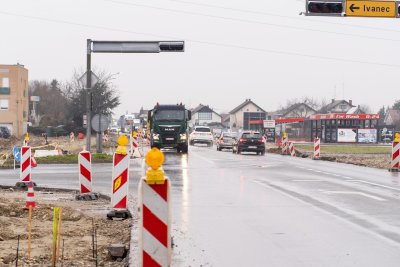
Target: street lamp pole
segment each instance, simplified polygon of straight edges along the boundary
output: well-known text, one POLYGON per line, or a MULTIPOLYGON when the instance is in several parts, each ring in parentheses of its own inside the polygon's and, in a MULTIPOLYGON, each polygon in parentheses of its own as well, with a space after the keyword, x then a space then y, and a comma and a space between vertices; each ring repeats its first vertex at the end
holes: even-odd
POLYGON ((86 96, 87 122, 86 141, 86 150, 90 152, 91 142, 91 121, 92 101, 91 78, 91 39, 87 39, 87 61, 86 82, 86 88, 87 92, 86 96))

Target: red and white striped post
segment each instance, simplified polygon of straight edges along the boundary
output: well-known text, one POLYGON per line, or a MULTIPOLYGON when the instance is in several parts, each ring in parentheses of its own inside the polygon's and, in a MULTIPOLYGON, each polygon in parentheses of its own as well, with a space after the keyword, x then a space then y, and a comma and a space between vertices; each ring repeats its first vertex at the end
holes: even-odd
POLYGON ((287 155, 288 153, 288 137, 286 136, 283 137, 282 146, 282 153, 283 155, 287 155))
POLYGON ((25 183, 27 183, 31 181, 31 147, 29 146, 22 146, 21 148, 21 152, 20 171, 20 182, 25 183))
POLYGON ((130 154, 131 152, 131 157, 141 157, 141 155, 139 149, 139 145, 137 135, 134 134, 133 138, 132 136, 131 139, 131 149, 130 154))
POLYGON ((120 136, 118 140, 119 146, 113 156, 112 184, 112 195, 111 199, 112 211, 107 214, 107 218, 111 219, 115 217, 125 219, 131 217, 127 204, 128 204, 129 184, 129 168, 130 158, 126 150, 126 146, 129 141, 127 137, 123 135, 124 136, 120 136))
POLYGON ((394 140, 392 144, 392 153, 391 162, 390 166, 389 171, 393 172, 397 172, 399 171, 400 155, 400 145, 399 134, 397 133, 396 132, 394 140))
POLYGON ((146 174, 146 177, 142 177, 139 184, 139 206, 140 210, 139 235, 139 245, 140 261, 139 266, 147 267, 150 266, 171 266, 171 214, 170 183, 168 178, 164 176, 161 166, 164 160, 162 152, 154 147, 146 156, 146 162, 150 167, 146 174))
POLYGON ((320 157, 320 140, 317 136, 315 139, 314 137, 314 149, 313 158, 311 159, 315 160, 318 160, 320 157))
POLYGON ((36 206, 35 198, 34 193, 33 184, 32 182, 28 182, 27 185, 28 189, 26 197, 26 202, 25 207, 22 208, 25 209, 29 209, 30 205, 31 206, 33 210, 36 206))
POLYGON ((296 154, 294 144, 293 142, 288 142, 289 151, 291 156, 294 157, 296 157, 296 154))
POLYGON ((80 193, 83 194, 91 193, 92 191, 92 180, 91 159, 91 155, 89 151, 81 151, 78 156, 79 172, 80 193))

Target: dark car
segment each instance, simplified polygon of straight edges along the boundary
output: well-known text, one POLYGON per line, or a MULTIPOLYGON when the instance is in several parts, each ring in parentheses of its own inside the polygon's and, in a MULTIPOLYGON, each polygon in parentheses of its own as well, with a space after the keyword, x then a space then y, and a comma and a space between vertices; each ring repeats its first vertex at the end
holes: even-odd
POLYGON ((235 133, 223 132, 217 140, 217 150, 220 151, 223 149, 232 149, 235 137, 237 136, 237 133, 235 133))
POLYGON ((7 139, 11 137, 11 136, 10 132, 8 128, 4 126, 0 126, 0 138, 5 138, 7 139))
POLYGON ((243 152, 255 152, 258 154, 264 155, 265 153, 265 144, 262 136, 261 133, 257 132, 252 132, 246 131, 239 134, 239 135, 235 140, 232 149, 233 153, 237 153, 239 154, 243 152))

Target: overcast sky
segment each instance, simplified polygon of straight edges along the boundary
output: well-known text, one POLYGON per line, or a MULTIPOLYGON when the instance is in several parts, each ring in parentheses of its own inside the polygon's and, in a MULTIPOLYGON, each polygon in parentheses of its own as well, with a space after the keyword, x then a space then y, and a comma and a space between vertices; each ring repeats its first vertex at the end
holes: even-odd
POLYGON ((139 111, 140 107, 150 108, 156 103, 183 103, 192 108, 200 103, 209 105, 218 112, 230 111, 249 97, 267 111, 275 110, 289 99, 307 96, 319 99, 352 99, 354 104, 368 104, 375 112, 383 105, 392 105, 395 99, 400 99, 399 87, 400 75, 400 19, 323 17, 305 17, 298 14, 306 8, 303 0, 249 0, 245 1, 211 0, 17 0, 10 1, 3 0, 0 11, 1 38, 0 45, 0 64, 24 64, 29 71, 29 79, 50 80, 54 78, 63 81, 70 80, 75 69, 84 69, 86 65, 86 39, 101 40, 186 40, 185 53, 135 54, 92 54, 92 66, 116 74, 114 82, 120 92, 122 103, 116 110, 116 114, 139 111))

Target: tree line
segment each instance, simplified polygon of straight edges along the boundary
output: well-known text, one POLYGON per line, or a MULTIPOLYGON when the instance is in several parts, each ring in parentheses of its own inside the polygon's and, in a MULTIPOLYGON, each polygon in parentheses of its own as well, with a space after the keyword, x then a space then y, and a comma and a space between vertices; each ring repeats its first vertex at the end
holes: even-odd
MULTIPOLYGON (((30 121, 36 126, 43 127, 65 125, 71 128, 79 128, 83 126, 83 117, 86 113, 87 90, 77 81, 84 73, 75 73, 70 81, 61 82, 54 78, 51 82, 35 80, 29 82, 29 96, 39 96, 40 100, 36 105, 36 116, 30 117, 30 121)), ((99 80, 92 89, 92 116, 98 113, 106 115, 112 115, 113 109, 120 105, 120 99, 118 91, 112 81, 112 75, 103 71, 98 74, 99 80)), ((29 110, 33 110, 33 102, 30 102, 30 106, 29 110)))

